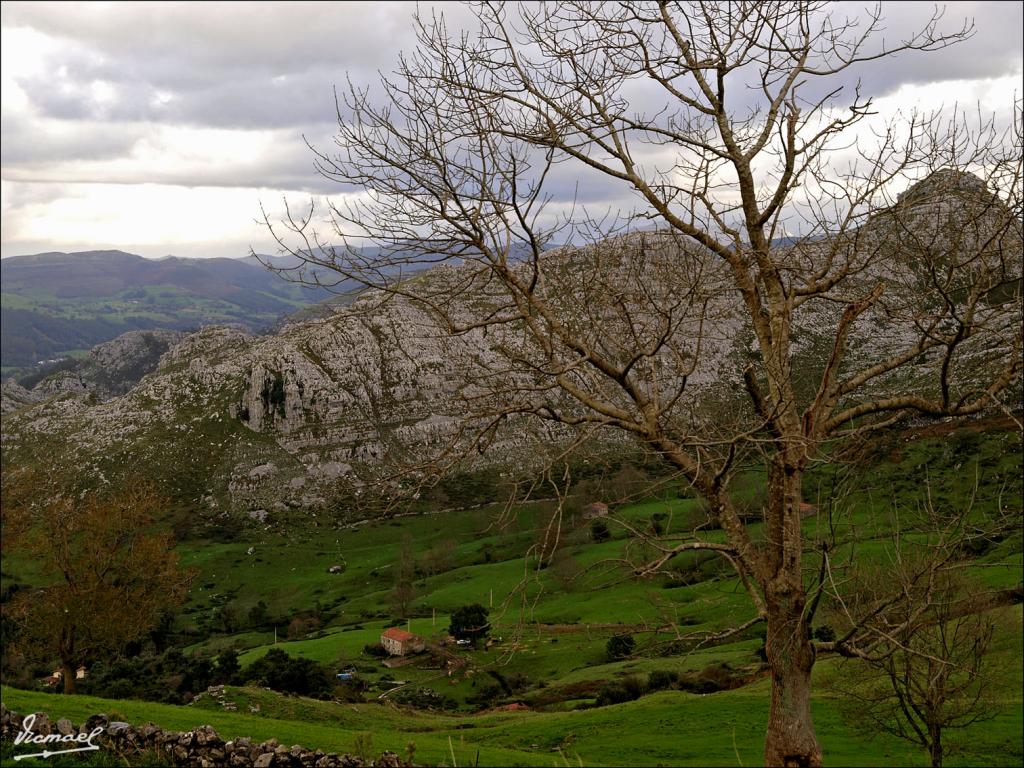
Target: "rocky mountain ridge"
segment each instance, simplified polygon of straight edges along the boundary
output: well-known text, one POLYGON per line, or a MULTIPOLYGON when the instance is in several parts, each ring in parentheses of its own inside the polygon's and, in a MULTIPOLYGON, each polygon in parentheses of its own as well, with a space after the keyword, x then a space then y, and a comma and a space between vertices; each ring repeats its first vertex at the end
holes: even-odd
MULTIPOLYGON (((370 290, 326 317, 289 324, 273 335, 255 336, 239 328, 209 327, 179 339, 161 355, 155 367, 128 392, 112 397, 77 391, 75 381, 57 380, 27 392, 4 387, 3 451, 17 461, 55 461, 68 472, 100 481, 135 472, 155 480, 192 516, 221 524, 281 525, 299 515, 316 525, 334 520, 352 493, 359 494, 364 470, 383 466, 385 457, 401 455, 407 464, 423 459, 459 435, 470 403, 479 405, 491 391, 506 398, 555 397, 551 390, 508 384, 524 374, 509 367, 510 356, 527 359, 537 351, 524 346, 512 329, 485 325, 451 335, 421 302, 370 290)), ((629 319, 642 334, 658 333, 657 312, 643 310, 641 302, 678 304, 678 288, 686 282, 691 262, 670 243, 635 252, 626 240, 611 248, 553 251, 544 261, 551 299, 588 308, 575 321, 581 337, 615 355, 610 335, 623 333, 618 299, 635 303, 629 319)), ((707 297, 700 316, 676 323, 678 360, 685 362, 698 332, 702 347, 696 369, 674 373, 667 359, 660 379, 687 378, 687 390, 677 409, 695 430, 713 430, 717 419, 734 412, 752 337, 726 280, 712 273, 700 278, 707 297), (704 412, 709 402, 717 403, 718 413, 704 412)), ((893 326, 893 312, 916 312, 913 281, 888 262, 864 271, 861 281, 890 280, 905 295, 863 316, 851 360, 861 363, 905 346, 914 326, 893 326)), ((482 461, 503 467, 528 467, 544 445, 554 445, 569 433, 521 421, 503 421, 482 461)), ((842 307, 832 302, 808 302, 799 310, 794 355, 811 372, 827 352, 842 307)), ((445 265, 417 278, 416 289, 431 294, 464 283, 469 266, 445 265)), ((489 316, 502 298, 483 289, 469 295, 459 310, 468 318, 489 316)), ((943 200, 916 200, 918 220, 930 228, 959 209, 943 200)), ((874 224, 882 239, 894 236, 883 218, 874 224)), ((980 366, 1000 351, 972 351, 980 366)), ((888 379, 880 387, 906 387, 908 381, 888 379)), ((814 259, 815 245, 791 256, 814 259)), ((1019 254, 1009 276, 1020 284, 1019 254)), ((108 352, 95 352, 96 361, 108 360, 108 352)))

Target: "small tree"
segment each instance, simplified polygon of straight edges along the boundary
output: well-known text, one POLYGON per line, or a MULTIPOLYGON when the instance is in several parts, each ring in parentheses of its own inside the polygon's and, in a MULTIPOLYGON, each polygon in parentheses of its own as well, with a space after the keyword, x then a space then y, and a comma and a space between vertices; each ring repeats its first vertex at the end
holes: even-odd
POLYGON ((861 702, 870 705, 864 709, 880 727, 900 737, 920 744, 929 754, 933 768, 942 768, 944 752, 942 739, 944 730, 965 727, 979 720, 994 717, 990 692, 993 681, 991 661, 986 658, 992 636, 993 624, 987 617, 970 614, 917 632, 906 645, 898 649, 889 657, 869 665, 869 669, 881 676, 888 689, 881 698, 867 702, 861 697, 861 702))
POLYGON ((599 543, 610 539, 611 535, 608 525, 604 520, 596 519, 591 524, 590 529, 592 541, 599 543))
POLYGON ((633 499, 634 495, 645 490, 649 481, 646 473, 643 469, 629 465, 625 465, 615 472, 609 483, 609 492, 612 498, 621 502, 633 499))
POLYGON ((24 533, 20 545, 54 579, 43 587, 21 591, 12 603, 12 613, 20 625, 26 651, 35 657, 59 657, 65 693, 74 693, 76 668, 100 654, 118 652, 128 643, 143 636, 158 623, 163 612, 182 603, 193 574, 179 568, 170 533, 152 532, 153 520, 166 510, 166 501, 147 483, 134 483, 111 495, 92 491, 79 498, 46 493, 6 513, 22 518, 19 527, 24 533))
POLYGON ((232 634, 238 630, 239 624, 237 611, 231 604, 225 604, 215 611, 213 624, 218 630, 226 634, 232 634))
POLYGON ((453 567, 456 545, 455 541, 451 539, 444 539, 431 548, 422 558, 421 568, 426 575, 431 576, 449 570, 453 567))
POLYGON ((237 651, 230 648, 221 652, 217 658, 217 676, 222 683, 228 683, 239 673, 241 668, 237 651))
POLYGON ((264 656, 247 667, 243 674, 245 680, 258 681, 276 691, 293 693, 321 698, 328 697, 334 682, 324 667, 311 659, 290 657, 286 652, 278 648, 271 648, 264 656))
POLYGON ((468 639, 474 642, 487 636, 491 630, 488 618, 489 613, 487 608, 479 604, 472 604, 457 609, 452 615, 450 620, 449 633, 458 639, 468 639))
POLYGON ((249 610, 248 617, 249 623, 252 628, 258 629, 267 625, 270 621, 267 603, 261 600, 249 610))
POLYGON ((554 580, 567 592, 575 588, 577 582, 584 570, 578 561, 567 549, 563 548, 556 551, 553 556, 548 570, 554 580))
POLYGON ((405 536, 395 566, 395 582, 390 597, 391 610, 393 615, 402 618, 409 618, 412 604, 416 597, 416 592, 414 584, 415 572, 415 560, 412 547, 411 537, 405 536))

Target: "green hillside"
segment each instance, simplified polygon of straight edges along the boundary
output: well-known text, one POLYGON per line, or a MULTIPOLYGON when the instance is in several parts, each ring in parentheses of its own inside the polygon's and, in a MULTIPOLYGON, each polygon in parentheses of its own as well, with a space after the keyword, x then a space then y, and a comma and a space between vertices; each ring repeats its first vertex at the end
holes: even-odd
POLYGON ((118 251, 93 251, 78 253, 52 253, 6 258, 0 262, 3 289, 0 298, 2 317, 2 366, 5 377, 40 363, 76 354, 128 331, 161 328, 188 330, 211 324, 239 324, 253 331, 268 327, 279 318, 330 296, 329 292, 290 283, 249 259, 148 259, 118 251))
MULTIPOLYGON (((223 697, 237 712, 204 693, 187 706, 84 696, 66 697, 5 687, 2 700, 15 711, 40 710, 77 721, 100 710, 134 722, 151 720, 168 729, 186 729, 209 722, 224 736, 248 736, 333 751, 388 748, 403 754, 412 741, 418 763, 465 765, 751 765, 760 763, 769 686, 759 652, 764 638, 757 626, 718 645, 679 638, 732 626, 750 616, 749 603, 733 574, 714 559, 690 556, 670 562, 669 574, 638 581, 616 564, 637 544, 627 529, 680 520, 700 513, 700 503, 666 486, 658 496, 614 507, 609 540, 595 543, 588 523, 566 526, 560 558, 543 569, 527 552, 549 522, 552 503, 525 504, 502 524, 499 508, 486 508, 412 516, 329 530, 298 524, 291 531, 264 531, 233 541, 190 540, 178 545, 184 563, 198 571, 189 600, 174 629, 175 643, 194 659, 214 659, 228 648, 237 650, 243 670, 275 648, 323 664, 330 673, 353 668, 362 690, 345 703, 316 700, 230 683, 223 697), (424 656, 391 669, 367 652, 386 627, 398 624, 433 642, 445 636, 451 612, 471 602, 491 607, 492 645, 446 651, 457 662, 451 675, 424 656), (417 560, 411 619, 396 620, 390 597, 402 546, 417 560), (625 659, 609 659, 606 646, 612 635, 632 635, 636 650, 625 659), (603 697, 633 685, 640 694, 635 700, 609 704, 603 697), (513 702, 524 711, 500 711, 513 702)), ((880 440, 862 458, 842 512, 832 522, 837 532, 836 563, 850 554, 866 564, 886 557, 894 528, 893 505, 909 511, 927 494, 944 509, 973 503, 979 517, 1020 500, 1020 433, 967 427, 938 434, 894 433, 880 440)), ((947 736, 947 765, 1003 765, 1021 762, 1022 699, 1021 606, 993 610, 996 632, 991 656, 1000 673, 992 686, 989 718, 947 736)), ((857 725, 831 681, 844 679, 853 663, 826 656, 815 667, 814 722, 829 765, 926 765, 926 756, 911 744, 857 725)), ((1014 588, 1022 582, 1021 536, 1018 528, 962 561, 976 578, 992 588, 1014 588)), ((5 557, 4 575, 26 581, 37 580, 32 564, 5 557)), ((808 498, 832 484, 838 467, 827 465, 811 475, 808 498)), ((803 523, 810 540, 827 522, 817 515, 803 523)), ((923 541, 924 530, 903 533, 923 541)))

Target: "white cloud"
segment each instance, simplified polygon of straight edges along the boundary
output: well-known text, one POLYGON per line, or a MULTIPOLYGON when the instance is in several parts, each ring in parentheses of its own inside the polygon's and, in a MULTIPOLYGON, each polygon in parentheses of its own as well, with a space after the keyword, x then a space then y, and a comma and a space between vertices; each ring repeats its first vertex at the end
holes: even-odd
MULTIPOLYGON (((98 246, 122 248, 129 245, 146 248, 146 256, 165 256, 169 247, 203 244, 218 252, 226 242, 231 250, 241 243, 261 241, 263 235, 252 221, 261 196, 274 196, 269 190, 172 186, 156 184, 125 185, 111 184, 61 184, 61 196, 51 201, 30 202, 17 208, 16 219, 5 203, 3 226, 5 238, 18 242, 52 242, 54 250, 71 250, 98 246)), ((4 182, 4 200, 17 200, 22 192, 22 183, 4 182)), ((39 185, 28 185, 28 192, 39 185)), ((230 255, 245 255, 243 250, 230 255)), ((208 255, 228 255, 219 252, 208 255)))
POLYGON ((277 251, 263 225, 257 222, 261 203, 274 220, 282 215, 284 196, 294 203, 310 198, 299 191, 249 187, 190 187, 162 184, 117 184, 12 182, 3 181, 2 224, 5 256, 44 250, 74 251, 101 247, 121 248, 150 258, 168 255, 221 256, 246 256, 250 246, 265 254, 277 251))

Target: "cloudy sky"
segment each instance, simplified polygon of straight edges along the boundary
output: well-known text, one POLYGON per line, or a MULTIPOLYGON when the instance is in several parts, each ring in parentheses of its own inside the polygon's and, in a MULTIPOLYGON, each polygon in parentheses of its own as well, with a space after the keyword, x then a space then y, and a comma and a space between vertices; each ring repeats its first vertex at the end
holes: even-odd
MULTIPOLYGON (((334 124, 333 84, 371 81, 376 70, 391 70, 399 51, 412 48, 412 3, 52 3, 6 2, 2 3, 2 255, 115 247, 148 256, 244 256, 250 247, 270 249, 256 221, 261 201, 273 211, 282 199, 306 200, 336 191, 316 176, 303 136, 320 147, 329 142, 334 124)), ((955 103, 1007 112, 1022 89, 1022 2, 956 2, 947 4, 948 29, 972 18, 977 30, 973 39, 936 55, 908 55, 861 72, 867 90, 877 96, 881 116, 916 103, 928 108, 955 103)), ((929 17, 934 4, 901 2, 884 5, 888 37, 894 38, 929 17)), ((448 16, 466 18, 464 8, 445 6, 448 16)))

